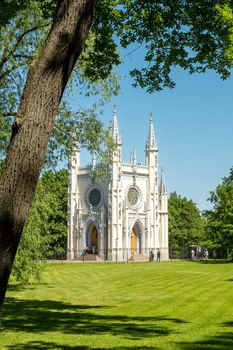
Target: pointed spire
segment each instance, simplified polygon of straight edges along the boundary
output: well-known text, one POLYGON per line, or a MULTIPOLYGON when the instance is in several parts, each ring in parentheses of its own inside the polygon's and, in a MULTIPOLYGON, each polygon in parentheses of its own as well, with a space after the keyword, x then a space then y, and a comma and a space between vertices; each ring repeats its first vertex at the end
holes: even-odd
POLYGON ((153 120, 153 115, 154 114, 150 113, 150 120, 148 136, 146 144, 146 149, 157 148, 157 143, 155 135, 153 120))
POLYGON ((136 165, 137 161, 136 160, 136 150, 134 146, 132 154, 132 165, 136 165))
POLYGON ((161 177, 160 182, 159 193, 162 195, 167 194, 165 182, 164 175, 164 170, 162 167, 161 172, 161 177))
POLYGON ((71 133, 72 147, 72 151, 73 153, 80 152, 80 145, 78 141, 77 140, 77 134, 75 130, 74 129, 71 133))
POLYGON ((74 130, 72 133, 72 140, 73 144, 72 145, 71 154, 69 158, 70 158, 70 161, 73 165, 80 166, 80 146, 78 142, 75 140, 77 140, 77 136, 74 130))
POLYGON ((112 135, 114 140, 119 142, 120 143, 121 141, 118 127, 118 123, 116 110, 116 106, 114 104, 113 111, 113 126, 112 135))
POLYGON ((131 165, 133 161, 132 152, 130 154, 130 163, 131 165))
POLYGON ((96 168, 97 162, 96 152, 94 151, 93 151, 92 156, 92 170, 93 172, 96 168))

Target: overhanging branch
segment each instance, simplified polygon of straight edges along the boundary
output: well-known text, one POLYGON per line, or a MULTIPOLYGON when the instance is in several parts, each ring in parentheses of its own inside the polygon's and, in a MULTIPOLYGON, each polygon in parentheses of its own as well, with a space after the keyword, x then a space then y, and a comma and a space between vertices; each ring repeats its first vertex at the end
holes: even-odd
POLYGON ((9 111, 11 112, 2 112, 1 111, 0 116, 4 117, 15 116, 17 115, 17 112, 9 111))
POLYGON ((28 34, 39 29, 41 29, 49 25, 47 22, 46 24, 39 26, 35 26, 23 32, 17 39, 15 45, 14 44, 12 48, 0 61, 0 70, 2 67, 13 54, 17 48, 24 37, 28 34))

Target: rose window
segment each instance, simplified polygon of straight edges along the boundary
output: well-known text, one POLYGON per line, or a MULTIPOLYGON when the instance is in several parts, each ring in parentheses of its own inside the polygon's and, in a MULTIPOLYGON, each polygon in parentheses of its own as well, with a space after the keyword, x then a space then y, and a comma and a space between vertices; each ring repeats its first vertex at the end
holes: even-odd
POLYGON ((101 200, 101 193, 99 189, 96 188, 92 189, 89 193, 88 200, 89 198, 89 203, 94 207, 98 206, 101 200))
POLYGON ((133 187, 129 189, 128 194, 128 200, 130 205, 132 206, 136 206, 138 202, 139 198, 139 194, 137 189, 133 187))

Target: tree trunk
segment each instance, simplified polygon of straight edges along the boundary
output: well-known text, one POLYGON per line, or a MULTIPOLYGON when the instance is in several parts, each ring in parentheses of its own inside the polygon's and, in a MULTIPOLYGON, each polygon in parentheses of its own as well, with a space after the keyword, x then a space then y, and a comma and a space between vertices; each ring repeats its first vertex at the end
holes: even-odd
POLYGON ((3 173, 0 179, 0 314, 2 309, 9 277, 22 232, 33 197, 41 169, 44 162, 49 137, 52 131, 55 117, 67 82, 77 59, 81 52, 92 23, 95 0, 58 0, 57 10, 51 30, 39 55, 33 62, 30 68, 21 103, 12 128, 11 140, 3 173))

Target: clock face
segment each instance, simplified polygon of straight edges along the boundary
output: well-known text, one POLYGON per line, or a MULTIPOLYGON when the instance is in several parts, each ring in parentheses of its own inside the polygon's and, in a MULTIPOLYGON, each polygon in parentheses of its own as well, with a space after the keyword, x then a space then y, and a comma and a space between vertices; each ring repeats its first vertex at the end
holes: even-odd
POLYGON ((101 200, 101 193, 99 189, 98 188, 95 188, 91 189, 88 195, 88 200, 90 204, 94 207, 97 207, 99 204, 101 200))
POLYGON ((138 190, 135 187, 131 187, 128 191, 128 201, 130 205, 134 207, 135 206, 138 204, 139 198, 139 194, 138 190))

